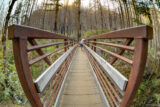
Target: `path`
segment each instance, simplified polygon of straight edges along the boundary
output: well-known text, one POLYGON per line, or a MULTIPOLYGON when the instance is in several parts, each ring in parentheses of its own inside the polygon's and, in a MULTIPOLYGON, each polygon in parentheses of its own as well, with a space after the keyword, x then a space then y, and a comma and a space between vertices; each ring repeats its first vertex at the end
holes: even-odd
POLYGON ((86 56, 85 57, 85 53, 79 48, 78 48, 72 63, 71 68, 69 72, 68 77, 64 86, 64 88, 61 97, 59 107, 104 107, 100 94, 98 87, 96 84, 96 82, 94 79, 93 75, 92 75, 90 66, 86 56))

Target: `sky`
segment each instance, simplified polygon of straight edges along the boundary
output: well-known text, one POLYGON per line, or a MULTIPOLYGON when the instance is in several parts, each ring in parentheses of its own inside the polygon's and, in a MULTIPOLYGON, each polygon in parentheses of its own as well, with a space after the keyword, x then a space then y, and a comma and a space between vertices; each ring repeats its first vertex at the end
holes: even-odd
MULTIPOLYGON (((85 7, 89 6, 89 3, 95 0, 81 0, 82 5, 85 7)), ((109 5, 110 9, 114 9, 112 2, 109 0, 107 1, 109 1, 109 5)), ((108 5, 106 1, 108 0, 101 0, 102 4, 105 4, 107 7, 108 5)), ((70 5, 76 0, 69 0, 69 5, 70 5)), ((38 0, 38 4, 40 4, 45 0, 38 0)), ((65 0, 61 0, 61 3, 65 4, 64 3, 65 0)), ((118 5, 115 4, 117 8, 118 5)))
MULTIPOLYGON (((86 5, 84 6, 88 5, 90 0, 81 0, 83 5, 86 5)), ((70 5, 76 0, 69 0, 69 5, 70 5)), ((38 3, 41 4, 41 2, 45 1, 43 0, 38 0, 38 3)), ((65 0, 61 0, 61 3, 64 3, 65 0)))
MULTIPOLYGON (((83 7, 85 7, 89 6, 90 1, 91 3, 95 0, 81 0, 83 7)), ((113 5, 111 1, 112 0, 108 0, 109 1, 109 5, 110 9, 114 9, 113 5)), ((104 5, 108 6, 107 1, 107 0, 101 0, 101 3, 104 5)), ((76 0, 69 0, 69 5, 70 5, 76 0)), ((4 0, 4 3, 5 5, 9 3, 7 2, 10 0, 4 0)), ((38 0, 38 4, 40 4, 45 0, 38 0)), ((63 5, 65 0, 60 0, 62 4, 63 2, 63 5)), ((3 0, 0 0, 0 4, 1 4, 3 0)), ((118 7, 118 5, 115 6, 118 7)))

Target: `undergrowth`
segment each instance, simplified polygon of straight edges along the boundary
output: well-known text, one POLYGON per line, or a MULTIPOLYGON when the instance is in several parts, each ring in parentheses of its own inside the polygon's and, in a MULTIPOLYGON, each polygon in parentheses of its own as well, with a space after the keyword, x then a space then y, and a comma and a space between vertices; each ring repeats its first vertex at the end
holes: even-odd
POLYGON ((160 60, 157 56, 157 58, 154 58, 150 52, 149 53, 148 57, 145 71, 142 82, 138 90, 137 94, 135 98, 132 106, 135 107, 158 107, 160 104, 160 88, 159 90, 160 84, 160 60))

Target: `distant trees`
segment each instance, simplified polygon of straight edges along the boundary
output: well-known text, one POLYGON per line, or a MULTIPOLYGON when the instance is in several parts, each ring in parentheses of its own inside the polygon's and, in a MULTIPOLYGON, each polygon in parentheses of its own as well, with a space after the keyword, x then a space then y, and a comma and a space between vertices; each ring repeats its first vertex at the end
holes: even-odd
MULTIPOLYGON (((149 49, 152 49, 153 56, 158 59, 158 53, 160 53, 160 19, 159 21, 160 13, 159 11, 160 7, 160 0, 90 0, 89 6, 85 7, 83 5, 83 1, 79 0, 75 0, 75 2, 71 5, 69 5, 69 0, 43 0, 44 3, 38 4, 38 0, 10 0, 8 7, 3 3, 8 0, 1 0, 0 9, 0 32, 1 30, 0 39, 1 37, 0 46, 0 72, 0 77, 6 77, 0 79, 0 101, 3 100, 1 96, 8 96, 13 97, 16 95, 22 95, 22 91, 19 92, 20 86, 18 82, 11 81, 18 77, 15 72, 15 69, 13 60, 13 56, 11 48, 12 48, 11 43, 7 41, 7 35, 8 25, 15 24, 20 24, 35 27, 53 32, 61 33, 79 40, 83 37, 85 33, 92 32, 87 35, 104 33, 106 31, 111 31, 115 30, 144 24, 148 24, 149 26, 153 27, 154 31, 154 36, 153 41, 150 42, 149 49), (61 4, 61 1, 64 1, 64 4, 61 4), (14 84, 12 86, 9 84, 14 84)), ((44 67, 43 63, 42 64, 44 67)))
MULTIPOLYGON (((65 0, 64 3, 65 12, 64 13, 64 23, 62 27, 62 32, 65 36, 67 29, 66 31, 67 28, 66 23, 67 25, 68 13, 68 6, 69 0, 65 0)), ((67 34, 68 36, 68 31, 67 34)))
MULTIPOLYGON (((48 30, 65 34, 70 36, 71 35, 80 40, 81 36, 85 31, 89 30, 93 31, 94 30, 101 30, 102 32, 106 29, 114 30, 143 24, 148 24, 154 27, 153 24, 155 24, 155 18, 153 23, 153 18, 157 17, 157 23, 158 21, 158 9, 160 6, 160 4, 158 0, 151 1, 147 0, 146 1, 128 0, 94 0, 90 3, 88 7, 83 7, 83 5, 80 0, 74 0, 76 1, 72 5, 68 5, 69 1, 70 0, 65 0, 65 4, 61 4, 61 0, 44 0, 41 6, 37 4, 38 0, 22 0, 24 1, 19 1, 16 5, 16 7, 14 12, 15 13, 10 16, 12 22, 10 23, 22 24, 40 28, 48 30), (142 19, 149 20, 149 22, 147 23, 142 19)), ((1 40, 4 41, 6 36, 3 35, 1 40)), ((0 9, 2 13, 3 12, 2 10, 3 6, 1 5, 0 9)), ((8 20, 8 15, 5 20, 8 24, 7 18, 8 20)), ((6 30, 3 30, 4 34, 5 34, 6 30)), ((8 27, 4 26, 6 24, 3 24, 3 27, 8 27)), ((159 30, 154 31, 158 33, 159 30)), ((10 0, 13 1, 15 0, 10 0)), ((159 28, 154 28, 157 29, 159 28)), ((160 45, 156 46, 157 47, 160 45)), ((4 50, 5 52, 5 47, 4 50)), ((2 21, 1 24, 2 25, 2 21)))
MULTIPOLYGON (((1 45, 0 50, 1 52, 0 53, 3 53, 0 56, 0 58, 3 58, 1 59, 0 60, 0 71, 1 71, 0 75, 4 77, 3 78, 0 83, 0 87, 2 90, 0 91, 5 92, 9 89, 8 94, 7 92, 8 96, 14 97, 13 96, 12 90, 13 91, 14 91, 13 87, 10 85, 9 80, 10 73, 8 69, 10 69, 7 65, 7 51, 6 53, 7 49, 7 33, 9 21, 11 17, 11 13, 15 4, 17 0, 12 0, 10 4, 9 5, 9 6, 6 17, 5 16, 4 22, 2 28, 1 34, 0 38, 1 36, 1 42, 0 40, 1 45)), ((0 97, 2 94, 4 95, 3 93, 0 93, 0 97)), ((1 101, 1 97, 0 98, 1 101)))
POLYGON ((98 9, 100 12, 101 24, 101 28, 103 33, 104 27, 104 20, 103 17, 104 19, 103 15, 104 13, 103 12, 103 8, 101 4, 101 1, 99 0, 97 0, 98 8, 98 9))
POLYGON ((22 7, 22 2, 18 3, 18 4, 14 13, 11 17, 14 24, 15 23, 20 24, 20 19, 21 21, 20 15, 22 7), (16 21, 17 22, 14 22, 14 18, 16 21))
MULTIPOLYGON (((94 30, 98 29, 102 31, 106 29, 115 30, 120 28, 124 28, 139 25, 144 23, 143 21, 143 17, 141 16, 144 16, 149 19, 149 25, 153 26, 152 25, 153 17, 151 13, 151 10, 156 10, 156 8, 160 7, 160 4, 158 0, 152 1, 146 0, 148 1, 125 0, 105 0, 107 1, 99 0, 93 0, 88 7, 83 7, 81 1, 82 0, 75 0, 75 2, 72 6, 68 6, 69 0, 64 0, 65 3, 62 6, 61 1, 63 0, 44 0, 42 4, 43 5, 37 5, 38 0, 22 0, 17 3, 14 14, 12 14, 11 18, 10 16, 12 23, 22 24, 40 28, 69 35, 76 35, 77 40, 80 40, 81 36, 85 31, 90 30, 94 30)), ((2 7, 2 4, 0 8, 2 12, 3 5, 2 7)), ((5 37, 3 35, 2 40, 5 40, 5 37)))
POLYGON ((77 40, 80 41, 81 37, 81 0, 77 0, 77 9, 78 7, 77 14, 78 12, 77 17, 77 40))
MULTIPOLYGON (((18 78, 16 73, 12 51, 12 47, 11 42, 7 40, 8 32, 8 26, 12 24, 24 24, 25 20, 28 20, 30 12, 31 12, 30 5, 28 5, 28 8, 26 8, 25 0, 20 1, 16 0, 8 0, 9 4, 10 5, 6 5, 7 1, 5 0, 6 1, 2 3, 4 4, 0 4, 0 14, 3 14, 0 19, 1 25, 3 26, 0 26, 1 31, 0 38, 0 73, 0 77, 2 77, 0 80, 0 102, 9 100, 14 101, 14 98, 17 97, 19 98, 21 95, 21 99, 24 95, 18 80, 16 81, 17 77, 18 78), (27 13, 27 14, 25 18, 25 13, 27 13), (26 11, 27 9, 27 12, 26 11)), ((33 1, 29 3, 32 4, 34 0, 29 0, 31 1, 33 1)))
POLYGON ((79 35, 83 35, 83 31, 84 32, 88 30, 97 30, 97 29, 102 31, 106 29, 118 29, 121 24, 118 24, 122 21, 116 21, 116 22, 113 20, 119 19, 119 14, 117 11, 111 10, 109 6, 108 5, 106 9, 105 5, 99 0, 95 0, 95 2, 91 3, 89 7, 84 7, 79 5, 79 0, 76 0, 73 5, 66 5, 68 4, 66 0, 66 2, 63 6, 59 7, 58 18, 56 15, 55 8, 55 4, 54 6, 51 2, 47 3, 46 0, 44 4, 43 2, 43 7, 38 7, 41 8, 37 10, 33 12, 33 13, 31 16, 31 25, 29 26, 37 27, 42 29, 46 29, 52 31, 54 31, 55 27, 55 21, 56 19, 57 32, 69 35, 74 35, 75 38, 79 39, 82 37, 79 35), (46 27, 41 27, 41 26, 45 26, 46 27))
POLYGON ((58 18, 59 10, 62 5, 61 3, 60 5, 60 0, 50 0, 50 2, 44 4, 46 5, 43 5, 48 7, 49 8, 43 11, 55 11, 54 23, 54 27, 53 31, 56 32, 57 32, 57 26, 58 18))

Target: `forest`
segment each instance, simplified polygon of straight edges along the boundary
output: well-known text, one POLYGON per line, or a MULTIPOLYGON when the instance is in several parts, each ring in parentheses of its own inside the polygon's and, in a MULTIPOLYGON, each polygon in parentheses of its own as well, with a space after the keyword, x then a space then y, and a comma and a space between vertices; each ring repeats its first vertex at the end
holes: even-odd
MULTIPOLYGON (((14 106, 12 105, 21 106, 25 106, 29 103, 27 99, 20 84, 16 70, 13 53, 12 41, 8 39, 8 27, 14 24, 23 25, 33 27, 68 36, 73 38, 79 41, 83 38, 113 31, 141 25, 147 25, 153 28, 153 40, 149 41, 149 45, 147 61, 145 71, 142 82, 139 88, 133 103, 131 106, 134 107, 158 107, 160 104, 160 89, 159 91, 160 83, 160 0, 0 0, 0 106, 14 106)), ((43 61, 35 64, 32 68, 32 74, 35 78, 48 67, 43 61)), ((49 58, 53 61, 57 59, 62 53, 56 54, 52 55, 49 58)), ((35 57, 37 53, 29 53, 29 58, 31 59, 35 57)), ((45 51, 50 51, 57 46, 46 49, 45 51)), ((39 39, 38 43, 46 43, 46 41, 40 40, 39 39)), ((117 68, 122 69, 120 64, 117 68)), ((47 42, 53 42, 55 41, 49 40, 47 42)))

